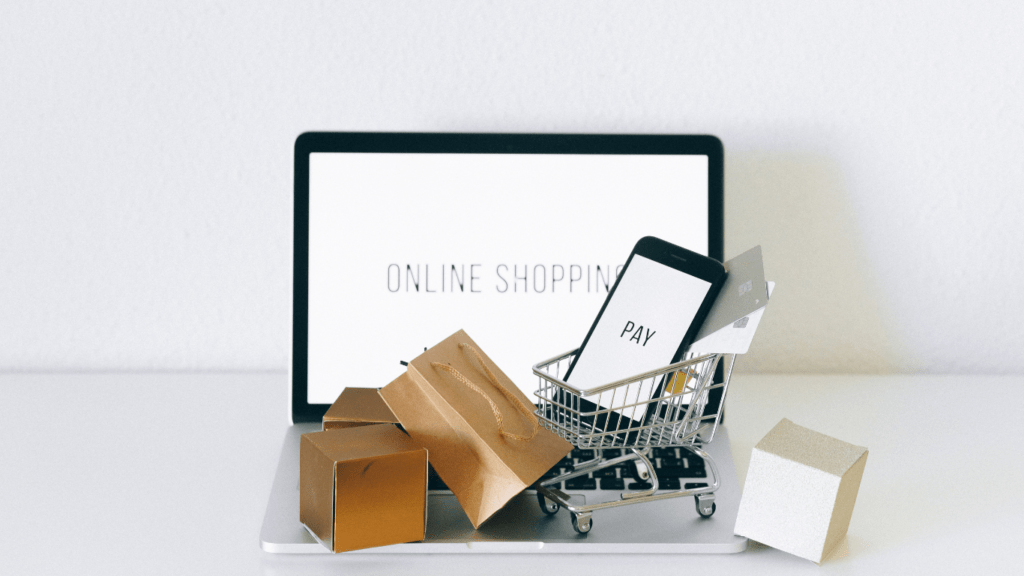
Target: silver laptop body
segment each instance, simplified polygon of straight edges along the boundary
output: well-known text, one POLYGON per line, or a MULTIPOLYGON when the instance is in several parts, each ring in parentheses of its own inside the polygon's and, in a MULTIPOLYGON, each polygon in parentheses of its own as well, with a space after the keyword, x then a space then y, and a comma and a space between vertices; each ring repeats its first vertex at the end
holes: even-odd
MULTIPOLYGON (((268 553, 315 554, 330 552, 313 538, 299 520, 299 447, 301 434, 321 430, 320 419, 328 404, 310 402, 308 390, 307 340, 309 325, 309 160, 311 154, 348 153, 535 154, 664 155, 700 155, 708 157, 707 254, 723 261, 722 148, 716 137, 703 136, 338 133, 306 133, 297 138, 295 149, 295 251, 291 424, 286 435, 260 535, 261 548, 268 553)), ((718 467, 722 485, 716 493, 716 512, 709 518, 699 517, 693 498, 678 498, 601 510, 593 515, 593 528, 585 535, 576 533, 565 510, 551 516, 542 513, 535 491, 526 490, 478 528, 474 529, 451 492, 436 490, 429 491, 427 533, 424 541, 351 552, 360 554, 415 553, 733 553, 745 550, 747 540, 733 534, 740 496, 726 425, 721 425, 712 442, 704 447, 718 467)), ((564 491, 580 502, 618 500, 621 490, 568 490, 564 491)), ((533 358, 525 368, 542 358, 533 358)))
MULTIPOLYGON (((692 498, 678 498, 602 510, 593 515, 593 529, 585 536, 575 533, 566 510, 549 517, 541 511, 535 492, 529 490, 521 494, 475 531, 453 495, 435 491, 429 493, 427 537, 423 542, 368 549, 350 553, 645 553, 735 553, 746 549, 747 539, 733 534, 740 496, 726 428, 722 426, 706 449, 718 465, 722 486, 716 493, 716 513, 706 520, 698 515, 692 498)), ((287 432, 261 533, 261 548, 270 553, 331 553, 315 540, 299 521, 299 441, 301 434, 320 430, 319 424, 292 425, 287 432)), ((582 502, 616 500, 621 492, 594 490, 568 493, 582 502)))

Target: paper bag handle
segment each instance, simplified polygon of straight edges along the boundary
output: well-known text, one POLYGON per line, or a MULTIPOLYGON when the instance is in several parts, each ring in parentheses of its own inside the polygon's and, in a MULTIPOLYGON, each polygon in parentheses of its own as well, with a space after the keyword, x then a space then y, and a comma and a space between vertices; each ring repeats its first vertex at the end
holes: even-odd
POLYGON ((533 422, 533 431, 528 437, 504 431, 503 420, 500 410, 487 394, 457 370, 449 365, 438 362, 430 362, 431 367, 447 371, 472 390, 487 400, 497 423, 498 431, 501 436, 510 438, 515 440, 528 441, 534 438, 539 430, 539 422, 533 411, 526 407, 521 400, 504 387, 485 363, 480 353, 472 346, 467 343, 461 343, 457 346, 461 349, 467 348, 473 352, 489 380, 516 408, 520 412, 533 422))

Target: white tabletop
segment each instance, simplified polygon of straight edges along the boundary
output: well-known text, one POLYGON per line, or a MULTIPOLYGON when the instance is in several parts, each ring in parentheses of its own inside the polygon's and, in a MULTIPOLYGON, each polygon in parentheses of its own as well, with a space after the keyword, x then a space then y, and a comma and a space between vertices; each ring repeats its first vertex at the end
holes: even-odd
POLYGON ((848 535, 839 552, 821 566, 753 543, 745 553, 723 556, 428 556, 278 556, 260 551, 258 535, 288 415, 287 376, 281 373, 223 373, 215 374, 0 374, 0 564, 4 573, 188 574, 304 574, 351 573, 426 574, 542 572, 571 568, 582 574, 667 573, 858 573, 910 571, 921 573, 1012 572, 1024 564, 1024 417, 1024 377, 844 376, 736 375, 730 388, 726 414, 740 481, 744 479, 753 445, 782 418, 871 450, 848 535))

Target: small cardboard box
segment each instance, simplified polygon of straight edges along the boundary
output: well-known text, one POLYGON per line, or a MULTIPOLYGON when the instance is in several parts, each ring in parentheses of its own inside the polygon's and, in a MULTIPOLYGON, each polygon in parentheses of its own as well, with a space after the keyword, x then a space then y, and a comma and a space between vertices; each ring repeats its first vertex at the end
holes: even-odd
POLYGON ((818 563, 828 556, 847 533, 866 462, 868 450, 797 425, 784 418, 754 447, 738 513, 735 533, 818 563))
POLYGON ((393 424, 379 424, 304 434, 301 439, 300 456, 300 520, 317 539, 334 553, 421 540, 425 537, 427 496, 427 452, 393 424))
POLYGON ((398 420, 381 397, 377 389, 371 388, 349 388, 345 389, 334 403, 328 409, 323 418, 323 430, 362 426, 384 423, 397 424, 398 420))

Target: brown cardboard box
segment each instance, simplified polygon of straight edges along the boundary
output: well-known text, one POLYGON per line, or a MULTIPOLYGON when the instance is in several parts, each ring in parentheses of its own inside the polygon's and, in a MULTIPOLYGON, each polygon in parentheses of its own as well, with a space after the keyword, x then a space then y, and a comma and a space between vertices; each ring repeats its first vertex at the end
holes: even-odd
POLYGON ((532 403, 462 330, 412 360, 405 375, 393 381, 379 392, 413 439, 430 451, 431 465, 455 495, 474 527, 478 527, 517 494, 532 484, 571 450, 572 445, 539 425, 532 403))
POLYGON ((301 439, 300 456, 300 520, 315 537, 333 552, 340 552, 422 540, 426 535, 427 451, 392 424, 379 424, 304 434, 301 439))
POLYGON ((323 430, 362 426, 383 423, 390 423, 394 424, 399 422, 380 396, 377 389, 371 388, 349 388, 345 389, 334 403, 328 409, 323 418, 323 430))

